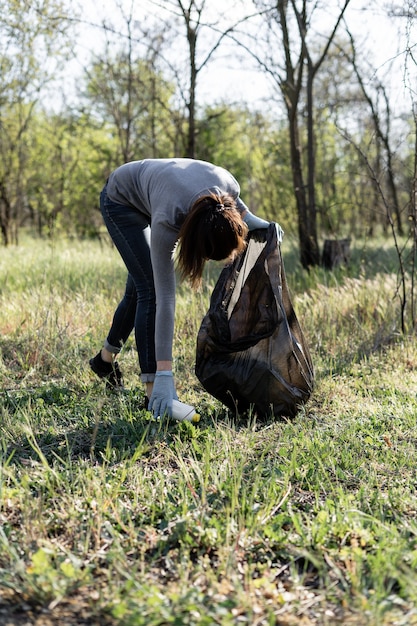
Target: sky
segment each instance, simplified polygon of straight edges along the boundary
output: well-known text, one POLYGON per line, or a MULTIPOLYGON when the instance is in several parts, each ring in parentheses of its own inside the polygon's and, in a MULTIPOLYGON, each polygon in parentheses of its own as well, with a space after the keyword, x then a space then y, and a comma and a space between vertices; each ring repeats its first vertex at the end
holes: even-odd
MULTIPOLYGON (((406 21, 387 17, 384 12, 385 2, 377 1, 375 10, 369 12, 370 2, 363 0, 352 0, 345 14, 348 26, 357 39, 364 54, 375 69, 375 76, 383 80, 384 84, 391 83, 390 98, 403 107, 404 98, 409 98, 410 90, 404 90, 404 81, 409 79, 404 76, 404 50, 407 42, 417 42, 417 32, 406 33, 406 21), (365 5, 369 9, 366 13, 362 10, 365 5)), ((220 49, 216 56, 200 74, 198 86, 198 97, 200 102, 213 103, 221 101, 227 91, 235 102, 248 103, 257 107, 264 107, 270 98, 270 84, 263 73, 256 69, 248 59, 242 62, 236 53, 232 54, 227 46, 220 49)), ((82 16, 85 21, 100 25, 104 15, 111 25, 117 26, 117 16, 121 14, 115 7, 116 1, 122 1, 129 11, 130 5, 134 6, 134 17, 139 21, 148 20, 162 10, 157 5, 168 6, 172 4, 172 0, 84 0, 82 4, 82 16)), ((224 13, 223 24, 230 24, 246 12, 250 0, 206 0, 209 19, 217 20, 224 13)), ((99 48, 100 29, 86 26, 82 29, 78 44, 79 61, 75 63, 74 68, 88 63, 91 52, 99 48)), ((340 0, 327 0, 325 13, 315 16, 314 24, 320 24, 320 32, 330 32, 340 0)), ((414 74, 416 68, 410 64, 414 74)))

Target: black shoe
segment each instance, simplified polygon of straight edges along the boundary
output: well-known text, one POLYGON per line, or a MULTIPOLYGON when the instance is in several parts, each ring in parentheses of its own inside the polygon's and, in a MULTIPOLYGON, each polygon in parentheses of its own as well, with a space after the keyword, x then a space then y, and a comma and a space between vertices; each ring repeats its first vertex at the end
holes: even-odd
POLYGON ((95 357, 89 360, 89 363, 92 370, 99 378, 105 379, 106 385, 109 389, 123 389, 123 378, 117 360, 110 363, 103 361, 100 351, 95 357))

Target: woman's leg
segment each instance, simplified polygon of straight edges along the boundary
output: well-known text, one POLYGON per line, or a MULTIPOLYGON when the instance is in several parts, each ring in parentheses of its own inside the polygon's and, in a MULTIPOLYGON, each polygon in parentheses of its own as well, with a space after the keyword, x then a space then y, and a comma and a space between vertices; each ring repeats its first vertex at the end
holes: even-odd
POLYGON ((134 288, 136 292, 136 303, 134 319, 135 336, 138 352, 143 382, 153 382, 156 366, 154 338, 155 322, 155 294, 152 267, 150 255, 150 228, 145 216, 130 207, 110 202, 104 189, 101 198, 101 207, 104 220, 111 237, 121 256, 129 272, 125 295, 114 315, 118 329, 113 335, 111 328, 106 346, 120 349, 120 343, 126 340, 132 329, 132 319, 134 288))
POLYGON ((132 277, 129 272, 127 279, 124 295, 117 308, 114 314, 111 327, 104 345, 104 350, 103 359, 110 361, 108 355, 114 355, 118 354, 130 335, 134 327, 136 314, 137 300, 137 294, 135 285, 132 277))
POLYGON ((114 360, 127 340, 134 326, 136 313, 137 295, 135 286, 132 277, 128 274, 125 291, 124 295, 115 312, 109 333, 100 352, 89 362, 92 369, 100 378, 104 378, 108 387, 114 389, 123 388, 123 378, 118 363, 114 360))

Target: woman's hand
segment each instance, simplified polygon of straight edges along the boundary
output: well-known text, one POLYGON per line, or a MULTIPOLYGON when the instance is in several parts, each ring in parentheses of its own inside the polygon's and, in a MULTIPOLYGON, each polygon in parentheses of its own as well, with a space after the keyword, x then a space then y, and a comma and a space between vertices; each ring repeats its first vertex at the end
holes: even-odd
POLYGON ((156 371, 151 397, 149 401, 149 409, 155 418, 165 415, 172 417, 172 400, 177 397, 174 383, 173 374, 171 370, 156 371))

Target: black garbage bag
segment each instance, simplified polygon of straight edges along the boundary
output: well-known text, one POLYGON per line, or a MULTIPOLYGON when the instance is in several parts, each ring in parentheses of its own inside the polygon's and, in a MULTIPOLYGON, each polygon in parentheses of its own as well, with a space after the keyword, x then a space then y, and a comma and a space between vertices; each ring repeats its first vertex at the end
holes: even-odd
POLYGON ((267 229, 259 229, 249 233, 247 250, 221 272, 212 294, 209 309, 202 321, 197 338, 195 373, 204 388, 232 411, 243 414, 251 410, 259 417, 264 418, 272 415, 293 417, 311 395, 314 382, 314 372, 308 347, 290 299, 282 257, 277 224, 271 223, 267 229))

